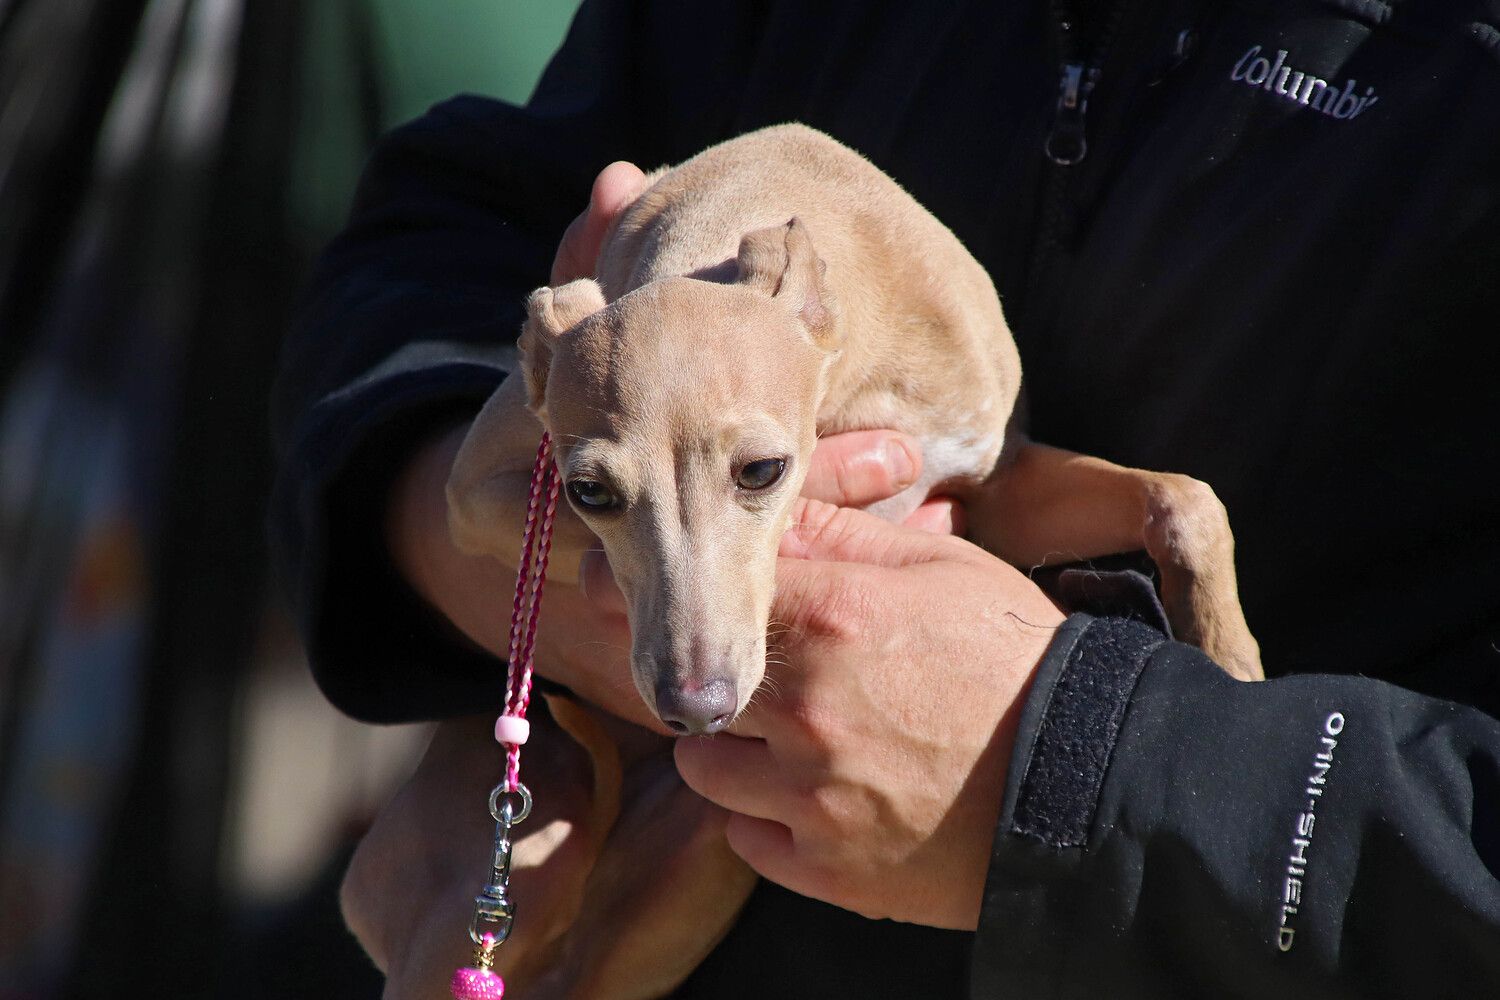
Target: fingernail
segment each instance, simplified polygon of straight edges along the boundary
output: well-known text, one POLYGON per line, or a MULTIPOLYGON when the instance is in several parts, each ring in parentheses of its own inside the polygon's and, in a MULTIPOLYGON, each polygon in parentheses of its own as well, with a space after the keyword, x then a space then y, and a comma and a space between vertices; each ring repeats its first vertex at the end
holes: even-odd
POLYGON ((917 464, 913 455, 904 442, 898 439, 891 439, 885 443, 886 460, 895 486, 899 489, 904 489, 914 483, 917 477, 917 464))

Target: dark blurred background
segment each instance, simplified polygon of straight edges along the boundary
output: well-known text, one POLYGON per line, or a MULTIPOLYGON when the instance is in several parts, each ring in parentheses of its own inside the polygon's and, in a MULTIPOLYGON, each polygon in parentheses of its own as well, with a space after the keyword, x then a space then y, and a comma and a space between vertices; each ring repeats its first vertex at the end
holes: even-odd
POLYGON ((340 225, 365 154, 379 132, 462 90, 524 101, 573 14, 573 0, 0 0, 0 999, 69 997, 371 997, 381 981, 341 925, 336 888, 352 845, 425 744, 424 727, 377 729, 339 718, 312 686, 268 571, 262 526, 271 465, 265 403, 282 334, 313 256, 340 225))

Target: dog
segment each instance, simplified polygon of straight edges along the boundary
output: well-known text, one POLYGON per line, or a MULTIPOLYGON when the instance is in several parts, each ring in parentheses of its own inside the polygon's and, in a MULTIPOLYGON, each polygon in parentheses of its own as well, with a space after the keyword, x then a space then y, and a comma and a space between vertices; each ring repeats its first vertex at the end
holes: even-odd
POLYGON ((1259 650, 1239 607, 1228 516, 1209 486, 1185 476, 1131 469, 1031 442, 1022 430, 1020 359, 989 275, 949 230, 871 162, 817 130, 790 123, 743 135, 648 177, 646 188, 605 237, 594 278, 539 289, 530 296, 520 342, 523 379, 508 379, 485 404, 458 452, 447 487, 450 531, 459 548, 514 562, 537 437, 550 430, 568 502, 555 526, 553 574, 567 578, 584 549, 602 545, 629 607, 632 677, 647 706, 677 734, 715 733, 733 721, 762 681, 777 548, 819 434, 886 427, 914 435, 924 448, 921 480, 872 510, 898 521, 934 492, 962 502, 971 540, 1020 568, 1144 549, 1158 565, 1163 605, 1177 637, 1200 646, 1233 676, 1260 679, 1259 650))

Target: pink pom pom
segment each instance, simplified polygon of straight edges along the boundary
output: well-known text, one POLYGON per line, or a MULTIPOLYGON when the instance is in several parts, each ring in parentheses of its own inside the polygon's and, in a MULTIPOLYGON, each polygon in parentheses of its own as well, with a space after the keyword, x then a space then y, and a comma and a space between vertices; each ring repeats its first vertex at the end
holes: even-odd
POLYGON ((504 993, 503 980, 491 970, 471 967, 456 969, 450 985, 451 994, 458 1000, 502 1000, 504 993))
POLYGON ((519 746, 525 744, 529 736, 530 726, 528 720, 517 716, 507 715, 502 715, 497 718, 494 731, 496 740, 501 743, 519 746))

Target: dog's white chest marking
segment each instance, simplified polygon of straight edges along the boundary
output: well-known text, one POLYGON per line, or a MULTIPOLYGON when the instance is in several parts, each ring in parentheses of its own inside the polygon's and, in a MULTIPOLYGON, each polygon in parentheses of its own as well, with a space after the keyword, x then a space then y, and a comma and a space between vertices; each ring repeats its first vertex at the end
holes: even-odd
POLYGON ((889 521, 899 523, 912 513, 937 487, 957 481, 969 485, 974 485, 988 476, 998 458, 1001 442, 998 434, 958 435, 922 439, 923 469, 918 481, 898 495, 870 506, 869 511, 889 521))
POLYGON ((997 435, 971 434, 923 440, 923 470, 922 481, 930 487, 952 479, 974 480, 983 478, 989 474, 998 456, 1000 442, 997 435))

